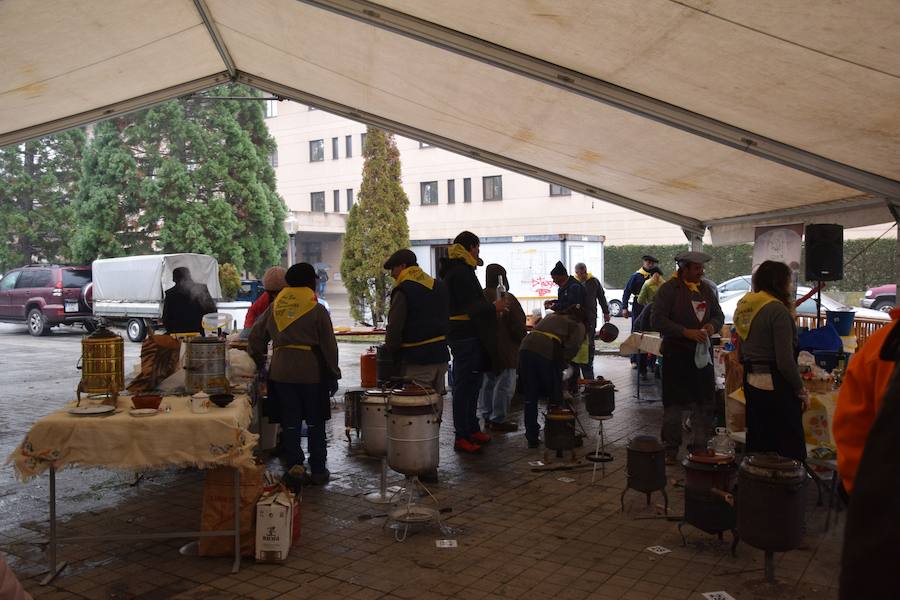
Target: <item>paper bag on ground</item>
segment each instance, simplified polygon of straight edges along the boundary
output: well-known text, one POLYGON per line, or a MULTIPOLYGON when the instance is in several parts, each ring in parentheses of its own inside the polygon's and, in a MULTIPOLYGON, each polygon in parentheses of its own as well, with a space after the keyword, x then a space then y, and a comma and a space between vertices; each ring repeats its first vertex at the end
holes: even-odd
POLYGON ((256 542, 255 557, 258 562, 280 562, 287 559, 292 545, 298 541, 300 536, 300 506, 298 498, 282 487, 264 495, 258 502, 256 509, 256 542))
MULTIPOLYGON (((234 469, 223 467, 207 471, 204 486, 201 520, 201 531, 218 531, 234 529, 234 492, 233 483, 234 469)), ((254 551, 254 520, 256 503, 262 493, 265 465, 257 465, 253 469, 241 469, 240 492, 240 507, 241 555, 252 556, 254 551)), ((233 537, 202 537, 199 542, 199 556, 229 556, 233 554, 234 548, 233 537)))

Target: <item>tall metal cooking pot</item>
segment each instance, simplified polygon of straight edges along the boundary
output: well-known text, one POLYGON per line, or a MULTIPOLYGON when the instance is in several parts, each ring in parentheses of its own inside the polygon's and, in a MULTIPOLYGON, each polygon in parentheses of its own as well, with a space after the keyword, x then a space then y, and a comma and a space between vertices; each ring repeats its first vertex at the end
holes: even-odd
POLYGON ((666 484, 665 459, 665 448, 654 436, 637 436, 630 441, 627 446, 627 488, 647 493, 665 488, 666 484))
POLYGON ((383 386, 389 383, 400 376, 399 364, 395 362, 393 353, 387 350, 386 346, 383 344, 375 347, 376 357, 376 377, 378 385, 383 386))
POLYGON ((407 385, 402 389, 393 391, 388 400, 387 429, 387 447, 388 463, 392 469, 403 474, 413 476, 434 472, 439 463, 439 435, 441 422, 438 406, 442 397, 432 389, 414 385, 407 385))
POLYGON ((96 394, 106 394, 105 403, 115 404, 118 396, 118 392, 124 389, 124 345, 123 338, 104 327, 99 327, 90 335, 82 338, 82 351, 81 364, 82 376, 77 388, 77 396, 80 404, 81 393, 96 394))
POLYGON ((740 466, 738 476, 737 526, 741 539, 753 546, 768 552, 784 552, 798 547, 802 540, 805 506, 805 489, 806 473, 802 464, 798 461, 775 454, 758 454, 745 457, 740 466))
POLYGON ((215 337, 193 337, 185 339, 186 348, 184 358, 185 382, 185 389, 188 394, 204 391, 210 393, 227 392, 226 367, 226 345, 225 341, 215 337))
POLYGON ((545 422, 545 445, 548 450, 573 450, 575 446, 576 435, 575 434, 575 415, 573 411, 567 408, 551 408, 546 415, 545 422))
POLYGON ((386 456, 387 448, 386 418, 387 402, 390 392, 385 390, 371 389, 366 391, 360 402, 361 407, 360 420, 360 426, 362 434, 363 444, 366 454, 376 457, 386 456))
POLYGON ((605 380, 594 380, 585 384, 583 396, 586 410, 590 416, 608 416, 612 415, 615 409, 615 397, 614 386, 612 382, 605 380))

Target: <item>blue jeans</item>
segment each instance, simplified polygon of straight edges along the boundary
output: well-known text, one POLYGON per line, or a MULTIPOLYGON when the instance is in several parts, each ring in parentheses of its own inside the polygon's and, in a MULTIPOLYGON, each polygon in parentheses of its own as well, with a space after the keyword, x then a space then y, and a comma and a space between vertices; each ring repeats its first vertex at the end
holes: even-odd
POLYGON ((309 461, 310 471, 314 474, 326 472, 327 451, 325 425, 327 416, 323 411, 322 393, 327 394, 322 388, 324 384, 304 384, 270 381, 269 385, 273 388, 279 404, 281 429, 281 447, 288 469, 296 465, 302 465, 305 459, 304 453, 301 445, 303 422, 307 424, 309 461))
POLYGON ((520 354, 519 374, 521 378, 525 396, 523 409, 526 438, 529 442, 537 442, 540 430, 538 423, 538 406, 540 398, 546 397, 550 405, 561 405, 562 386, 561 370, 550 360, 536 353, 523 349, 520 354))
POLYGON ((452 402, 454 427, 456 439, 468 438, 473 434, 480 431, 477 414, 477 405, 482 379, 483 350, 478 338, 465 338, 467 339, 448 341, 453 358, 452 369, 452 402))
POLYGON ((510 402, 515 390, 517 370, 513 368, 503 369, 500 373, 488 372, 484 373, 479 399, 479 410, 484 420, 500 423, 505 421, 508 413, 510 402))

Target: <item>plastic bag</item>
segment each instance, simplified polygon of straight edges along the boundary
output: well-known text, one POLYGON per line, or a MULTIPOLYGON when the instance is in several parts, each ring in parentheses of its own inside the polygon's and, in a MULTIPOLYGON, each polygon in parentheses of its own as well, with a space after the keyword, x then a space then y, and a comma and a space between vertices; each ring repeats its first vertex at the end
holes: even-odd
POLYGON ((701 369, 710 364, 710 349, 711 345, 708 337, 704 342, 696 344, 694 361, 697 368, 701 369))

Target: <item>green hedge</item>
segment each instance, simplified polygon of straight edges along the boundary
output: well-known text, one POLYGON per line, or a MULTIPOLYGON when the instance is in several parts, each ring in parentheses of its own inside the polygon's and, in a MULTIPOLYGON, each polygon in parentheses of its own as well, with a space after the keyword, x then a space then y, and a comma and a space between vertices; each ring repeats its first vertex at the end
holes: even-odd
MULTIPOLYGON (((851 263, 846 263, 871 243, 872 239, 847 240, 844 244, 844 280, 828 285, 830 288, 847 292, 864 290, 871 287, 895 281, 896 240, 891 237, 876 241, 851 263)), ((633 245, 605 246, 605 279, 610 288, 622 288, 630 276, 641 264, 641 256, 645 254, 653 255, 661 261, 660 266, 667 275, 674 271, 674 255, 688 248, 686 244, 672 245, 653 245, 647 246, 633 245)), ((725 246, 704 246, 704 250, 714 258, 706 270, 707 277, 716 282, 721 282, 736 276, 750 273, 752 258, 752 244, 725 246)), ((801 280, 804 267, 801 263, 801 280)))

